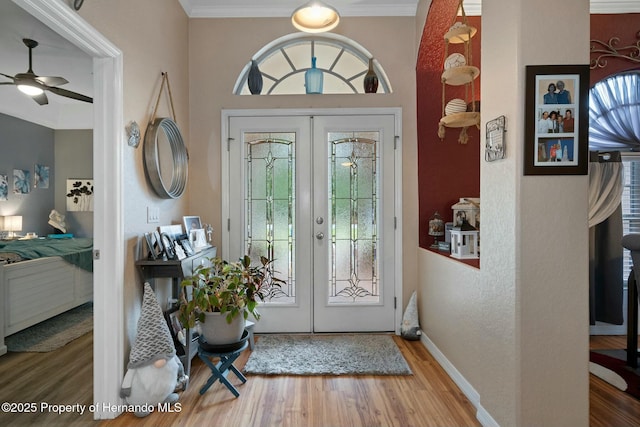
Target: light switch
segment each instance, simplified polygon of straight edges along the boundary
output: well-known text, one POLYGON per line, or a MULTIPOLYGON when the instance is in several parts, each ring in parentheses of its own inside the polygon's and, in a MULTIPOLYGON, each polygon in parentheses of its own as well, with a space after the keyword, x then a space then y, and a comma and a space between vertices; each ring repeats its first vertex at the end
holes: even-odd
POLYGON ((147 207, 147 223, 159 223, 159 208, 157 207, 147 207))

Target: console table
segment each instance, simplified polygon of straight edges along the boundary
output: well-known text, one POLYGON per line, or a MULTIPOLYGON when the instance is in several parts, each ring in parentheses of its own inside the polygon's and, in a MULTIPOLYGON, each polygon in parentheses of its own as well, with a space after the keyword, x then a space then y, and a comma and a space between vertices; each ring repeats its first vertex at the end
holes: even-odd
MULTIPOLYGON (((200 266, 209 264, 209 259, 215 257, 217 253, 217 248, 212 246, 204 249, 193 255, 180 260, 176 259, 172 260, 166 260, 158 259, 154 260, 148 259, 140 260, 136 262, 136 267, 142 279, 143 283, 149 279, 162 278, 172 278, 172 297, 179 300, 180 294, 180 283, 186 277, 191 276, 196 269, 200 266)), ((197 338, 192 337, 189 329, 187 327, 186 332, 186 346, 184 346, 184 356, 180 357, 183 363, 186 376, 190 375, 191 360, 197 353, 197 338)))

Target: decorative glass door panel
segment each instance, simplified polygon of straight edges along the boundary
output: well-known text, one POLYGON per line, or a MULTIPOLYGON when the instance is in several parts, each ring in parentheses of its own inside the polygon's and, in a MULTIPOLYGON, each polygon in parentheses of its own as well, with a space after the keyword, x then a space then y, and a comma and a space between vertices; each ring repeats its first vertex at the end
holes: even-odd
POLYGON ((261 255, 275 261, 273 265, 278 277, 286 281, 284 285, 270 287, 265 303, 295 303, 295 266, 294 262, 295 240, 295 133, 258 133, 248 132, 243 135, 246 146, 245 164, 246 186, 244 203, 246 223, 245 246, 247 254, 251 256, 253 263, 259 263, 261 255))
POLYGON ((229 117, 229 250, 223 255, 233 260, 248 252, 256 262, 261 255, 274 259, 276 274, 288 283, 279 288, 274 287, 260 309, 262 316, 255 329, 260 332, 394 331, 394 303, 394 115, 375 116, 345 116, 229 117))
POLYGON ((326 218, 322 224, 314 221, 315 242, 314 251, 313 327, 316 332, 367 331, 394 331, 395 300, 394 278, 394 117, 389 115, 371 116, 315 116, 313 125, 314 193, 314 218, 326 218))
POLYGON ((378 261, 376 257, 377 239, 378 197, 377 168, 379 161, 377 157, 378 132, 356 132, 344 133, 328 132, 330 154, 329 158, 330 178, 330 191, 331 245, 329 287, 329 304, 378 303, 380 300, 377 275, 378 261))

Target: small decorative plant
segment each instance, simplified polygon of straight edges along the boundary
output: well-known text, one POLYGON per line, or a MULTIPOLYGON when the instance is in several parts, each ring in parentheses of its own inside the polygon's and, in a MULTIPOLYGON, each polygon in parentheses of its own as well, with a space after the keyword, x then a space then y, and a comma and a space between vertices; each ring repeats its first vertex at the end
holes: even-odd
POLYGON ((260 257, 260 265, 252 266, 250 257, 246 255, 237 262, 230 262, 217 258, 210 258, 211 266, 200 266, 195 270, 193 275, 184 279, 181 284, 182 288, 179 318, 184 327, 194 328, 196 321, 204 322, 205 312, 219 312, 226 315, 227 323, 231 323, 235 317, 242 315, 246 320, 251 313, 258 321, 260 315, 257 309, 258 302, 264 300, 274 287, 280 287, 283 281, 273 276, 273 261, 265 257, 260 257), (190 286, 191 297, 187 298, 187 290, 190 286))

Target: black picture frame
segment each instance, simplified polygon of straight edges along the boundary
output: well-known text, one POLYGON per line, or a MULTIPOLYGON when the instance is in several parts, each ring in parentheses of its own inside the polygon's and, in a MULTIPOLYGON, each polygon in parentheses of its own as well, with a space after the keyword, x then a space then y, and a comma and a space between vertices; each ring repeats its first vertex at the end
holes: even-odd
POLYGON ((524 161, 524 175, 586 175, 588 171, 588 109, 589 65, 531 65, 526 67, 525 128, 524 161), (547 121, 546 117, 555 116, 559 119, 547 121), (570 124, 567 118, 570 113, 573 119, 570 124), (563 85, 563 92, 557 89, 563 85))
POLYGON ((180 239, 178 242, 182 247, 184 251, 187 256, 191 256, 195 254, 195 252, 190 243, 188 238, 187 237, 180 239))
POLYGON ((178 310, 173 310, 171 311, 166 311, 164 314, 165 319, 169 328, 176 350, 177 355, 181 356, 185 355, 186 337, 186 329, 182 325, 178 318, 179 312, 178 310))
POLYGON ((152 259, 154 260, 158 259, 162 259, 164 250, 160 238, 159 233, 156 231, 148 233, 145 233, 145 240, 147 245, 148 251, 148 259, 152 259))
POLYGON ((176 255, 174 247, 174 243, 173 239, 170 235, 166 233, 162 233, 161 236, 162 245, 164 249, 164 251, 167 257, 167 259, 171 259, 171 260, 176 258, 176 255))

